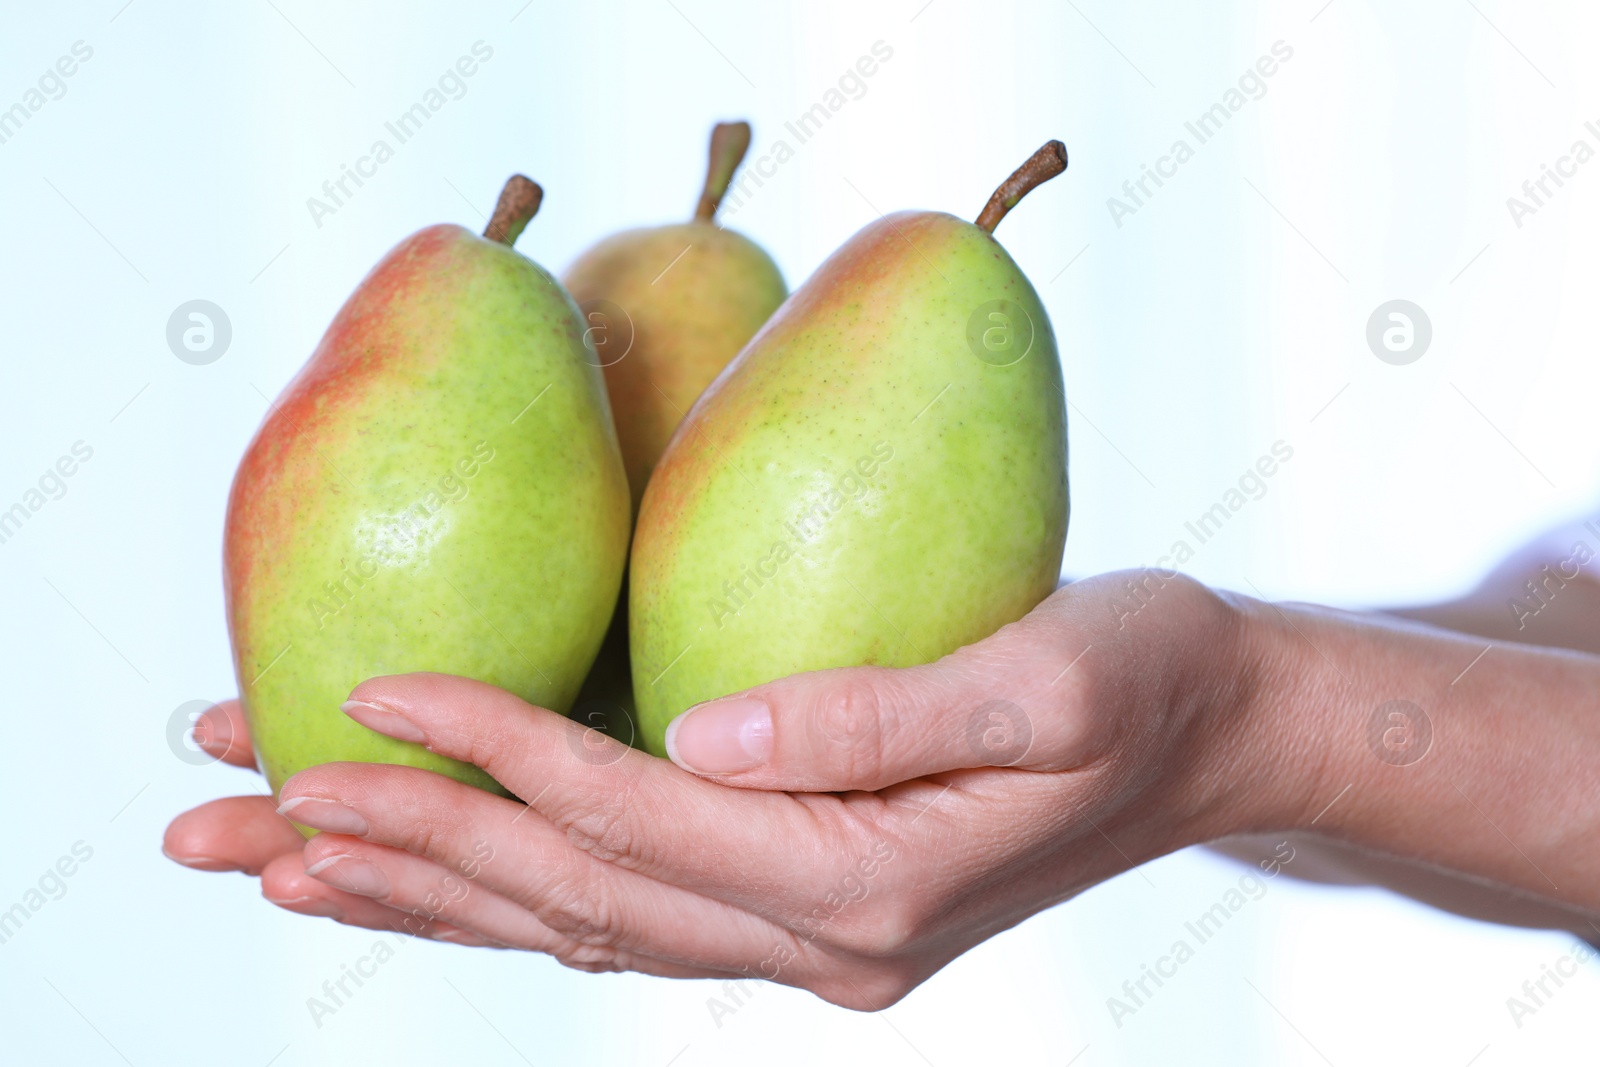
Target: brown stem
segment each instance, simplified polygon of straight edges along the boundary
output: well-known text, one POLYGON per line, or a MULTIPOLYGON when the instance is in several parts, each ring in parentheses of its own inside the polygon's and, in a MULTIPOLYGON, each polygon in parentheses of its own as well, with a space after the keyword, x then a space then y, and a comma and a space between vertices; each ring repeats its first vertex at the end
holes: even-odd
POLYGON ((1039 149, 996 189, 975 222, 978 227, 990 233, 1012 208, 1031 190, 1063 172, 1068 166, 1067 150, 1060 140, 1051 140, 1039 149))
POLYGON ((543 193, 541 187, 523 175, 514 174, 506 182, 501 192, 493 214, 484 231, 483 237, 512 246, 539 209, 543 193))
POLYGON ((751 128, 746 121, 729 123, 717 123, 711 134, 708 170, 704 187, 694 215, 695 221, 712 222, 734 174, 744 157, 751 142, 751 128))

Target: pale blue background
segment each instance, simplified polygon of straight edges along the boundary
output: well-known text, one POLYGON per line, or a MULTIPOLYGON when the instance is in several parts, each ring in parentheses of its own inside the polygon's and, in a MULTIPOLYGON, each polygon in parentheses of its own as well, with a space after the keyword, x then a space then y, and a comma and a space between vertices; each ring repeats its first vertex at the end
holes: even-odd
POLYGON ((749 116, 762 152, 879 39, 894 56, 738 213, 733 224, 766 244, 794 285, 877 210, 924 206, 974 215, 995 183, 1048 136, 1070 145, 1071 172, 1020 207, 999 234, 1044 295, 1060 339, 1072 418, 1074 514, 1066 568, 1076 574, 1153 561, 1280 438, 1295 456, 1187 569, 1231 589, 1361 606, 1458 592, 1522 537, 1593 505, 1600 479, 1594 326, 1600 163, 1586 168, 1519 229, 1504 202, 1600 116, 1600 19, 1588 5, 1500 0, 1294 0, 1282 3, 930 3, 506 2, 408 7, 255 0, 225 6, 113 0, 96 4, 8 5, 0 42, 0 108, 81 39, 94 56, 0 151, 0 301, 5 320, 0 507, 10 506, 79 438, 95 455, 0 553, 0 646, 6 683, 0 800, 12 832, 0 871, 1 910, 81 838, 95 855, 0 953, 0 1061, 31 1064, 640 1063, 1479 1063, 1553 1062, 1591 1047, 1596 963, 1518 1030, 1504 1000, 1565 950, 1566 939, 1461 922, 1379 892, 1322 890, 1280 878, 1119 1030, 1104 1003, 1235 881, 1239 867, 1195 851, 1118 879, 975 950, 879 1019, 772 986, 717 1028, 705 1007, 711 985, 572 974, 543 958, 410 944, 319 1030, 304 1003, 375 937, 269 908, 244 878, 183 871, 157 851, 166 820, 202 799, 257 787, 245 773, 175 759, 164 731, 183 702, 233 694, 217 564, 223 505, 234 465, 267 404, 306 357, 353 283, 402 235, 441 219, 478 227, 504 176, 521 169, 546 186, 545 207, 518 247, 557 270, 609 230, 685 217, 695 201, 710 121, 749 116), (343 209, 316 228, 304 204, 479 39, 495 56, 343 209), (1280 38, 1295 52, 1242 112, 1119 228, 1105 205, 1280 38), (1368 314, 1396 296, 1418 301, 1433 318, 1433 349, 1408 368, 1379 363, 1363 341, 1368 314), (233 324, 233 346, 211 366, 182 364, 164 343, 168 314, 195 297, 221 304, 233 324))

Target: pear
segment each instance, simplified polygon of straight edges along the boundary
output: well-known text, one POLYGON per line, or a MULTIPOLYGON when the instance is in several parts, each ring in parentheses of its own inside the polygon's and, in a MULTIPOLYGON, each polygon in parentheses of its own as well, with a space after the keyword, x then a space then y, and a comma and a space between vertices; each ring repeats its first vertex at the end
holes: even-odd
POLYGON ((991 231, 1028 190, 1066 169, 1066 149, 1052 140, 1000 186, 974 224, 938 212, 903 212, 879 218, 845 243, 784 304, 695 404, 654 471, 637 519, 629 580, 633 678, 646 747, 663 755, 666 724, 690 706, 798 672, 854 665, 906 666, 930 662, 1023 616, 1052 591, 1058 579, 1068 520, 1065 400, 1053 332, 1038 294, 991 231))
POLYGON ((681 419, 706 387, 765 322, 787 295, 785 283, 774 261, 750 239, 715 224, 715 214, 751 141, 748 123, 717 123, 711 137, 708 173, 694 217, 688 222, 626 231, 607 237, 580 256, 567 271, 563 280, 583 310, 606 379, 634 504, 639 501, 651 472, 681 419))
POLYGON ((241 696, 259 762, 274 791, 301 769, 333 759, 391 763, 430 769, 486 789, 504 791, 483 771, 369 731, 339 710, 354 685, 372 676, 435 670, 483 680, 558 712, 569 709, 603 638, 620 585, 630 533, 630 501, 604 384, 578 308, 554 277, 511 248, 543 196, 538 186, 518 174, 508 182, 483 238, 455 225, 431 225, 401 242, 369 273, 337 314, 314 354, 271 409, 241 461, 228 502, 224 554, 227 611, 241 696))

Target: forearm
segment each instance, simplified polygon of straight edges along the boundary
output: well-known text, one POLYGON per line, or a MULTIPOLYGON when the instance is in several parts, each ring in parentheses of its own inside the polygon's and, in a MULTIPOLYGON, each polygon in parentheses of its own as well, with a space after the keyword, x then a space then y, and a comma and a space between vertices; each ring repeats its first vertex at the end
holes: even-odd
POLYGON ((1600 913, 1600 657, 1491 642, 1419 626, 1303 605, 1274 606, 1247 601, 1255 655, 1276 684, 1264 688, 1266 744, 1291 754, 1308 788, 1293 795, 1292 810, 1273 813, 1290 829, 1309 830, 1382 852, 1403 856, 1600 913))
POLYGON ((1484 636, 1492 640, 1600 653, 1600 516, 1586 522, 1573 523, 1541 537, 1519 550, 1493 571, 1469 594, 1452 601, 1393 610, 1389 613, 1453 630, 1484 636))

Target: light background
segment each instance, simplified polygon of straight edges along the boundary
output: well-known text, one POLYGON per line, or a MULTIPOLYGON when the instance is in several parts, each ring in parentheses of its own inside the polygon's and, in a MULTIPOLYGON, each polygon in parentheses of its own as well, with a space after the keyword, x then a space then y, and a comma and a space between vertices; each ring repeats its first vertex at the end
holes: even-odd
POLYGON ((1279 439, 1295 456, 1186 568, 1230 589, 1355 606, 1411 602, 1460 592, 1520 539, 1594 505, 1600 480, 1594 327, 1600 162, 1587 165, 1519 228, 1505 202, 1599 119, 1600 12, 1585 4, 1478 0, 979 4, 957 0, 759 4, 697 0, 330 7, 294 0, 216 5, 113 0, 87 5, 12 6, 0 39, 0 108, 11 106, 80 39, 94 55, 0 150, 0 304, 6 324, 0 397, 0 508, 11 506, 79 439, 94 455, 0 552, 0 640, 5 686, 0 795, 11 829, 0 874, 1 911, 81 839, 94 856, 0 951, 0 1061, 31 1064, 638 1063, 1480 1063, 1552 1062, 1592 1047, 1596 963, 1518 1029, 1504 1002, 1569 948, 1570 939, 1462 922, 1376 891, 1318 889, 1279 877, 1138 1014, 1114 1026, 1105 1003, 1236 881, 1243 867, 1195 850, 1119 878, 974 950, 881 1017, 848 1013, 786 988, 766 987, 718 1027, 706 1008, 712 985, 569 973, 547 959, 411 943, 319 1028, 305 1004, 375 937, 269 908, 245 879, 184 871, 159 855, 161 828, 183 807, 257 786, 241 771, 184 763, 167 743, 174 708, 234 693, 218 581, 221 520, 232 469, 256 425, 357 280, 401 236, 436 220, 478 226, 508 172, 534 175, 548 198, 518 248, 556 270, 607 231, 686 217, 697 194, 710 121, 750 117, 758 156, 782 137, 797 151, 729 221, 770 248, 793 286, 878 210, 926 206, 972 216, 1000 177, 1049 136, 1068 142, 1072 169, 1014 212, 998 233, 1042 293, 1059 336, 1071 409, 1074 511, 1065 567, 1074 575, 1153 561, 1279 439), (314 224, 305 202, 481 39, 494 58, 337 213, 314 224), (1106 202, 1156 158, 1280 39, 1294 51, 1253 100, 1120 227, 1106 202), (1380 363, 1364 343, 1368 315, 1393 297, 1417 301, 1432 319, 1433 346, 1409 367, 1380 363), (232 346, 207 367, 179 362, 164 341, 172 309, 196 297, 217 302, 232 320, 232 346), (894 56, 803 146, 784 130, 880 39, 894 56))

